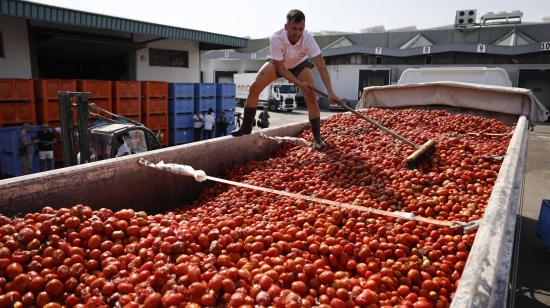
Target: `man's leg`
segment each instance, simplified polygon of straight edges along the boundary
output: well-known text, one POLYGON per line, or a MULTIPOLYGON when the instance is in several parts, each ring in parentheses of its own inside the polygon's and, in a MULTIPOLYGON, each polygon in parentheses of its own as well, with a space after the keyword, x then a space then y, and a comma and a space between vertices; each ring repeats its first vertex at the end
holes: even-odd
MULTIPOLYGON (((327 144, 322 140, 320 132, 320 112, 315 93, 312 89, 303 94, 304 96, 308 111, 309 118, 313 135, 313 144, 315 149, 321 149, 327 144)), ((314 79, 312 70, 308 66, 301 71, 297 77, 300 81, 304 81, 311 85, 314 85, 314 79)))
POLYGON ((232 132, 232 136, 236 137, 252 133, 253 121, 255 121, 255 115, 260 93, 262 92, 264 88, 277 78, 276 69, 273 63, 267 61, 262 67, 259 72, 255 80, 250 87, 249 92, 243 114, 244 114, 244 118, 242 124, 239 129, 232 132))

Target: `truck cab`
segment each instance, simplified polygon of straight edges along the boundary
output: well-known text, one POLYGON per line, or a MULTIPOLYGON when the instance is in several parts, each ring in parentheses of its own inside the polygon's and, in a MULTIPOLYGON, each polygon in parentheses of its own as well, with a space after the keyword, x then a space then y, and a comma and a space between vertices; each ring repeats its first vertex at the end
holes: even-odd
MULTIPOLYGON (((258 107, 265 107, 272 111, 291 111, 297 108, 296 96, 298 92, 298 87, 292 83, 283 78, 278 78, 268 85, 263 90, 259 95, 258 103, 258 107)), ((250 87, 257 77, 257 73, 244 73, 242 74, 234 74, 234 81, 236 85, 236 98, 240 105, 243 107, 249 94, 250 87)))
POLYGON ((276 110, 291 111, 297 108, 296 100, 296 95, 298 91, 297 86, 283 79, 278 79, 270 85, 273 94, 268 101, 268 107, 270 111, 278 111, 276 110))
POLYGON ((128 123, 126 124, 108 124, 96 126, 90 129, 90 138, 91 160, 94 161, 116 157, 119 145, 117 141, 119 138, 123 138, 130 150, 131 154, 141 153, 161 148, 158 138, 150 130, 145 127, 128 123))

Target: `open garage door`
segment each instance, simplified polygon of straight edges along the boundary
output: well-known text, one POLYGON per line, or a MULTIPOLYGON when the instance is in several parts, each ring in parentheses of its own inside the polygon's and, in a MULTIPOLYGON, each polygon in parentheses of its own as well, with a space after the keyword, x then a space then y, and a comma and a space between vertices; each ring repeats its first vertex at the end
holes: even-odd
POLYGON ((34 58, 35 74, 39 78, 82 79, 125 80, 135 80, 135 58, 136 50, 145 48, 145 45, 131 42, 129 38, 111 37, 87 33, 71 32, 63 30, 37 27, 31 27, 30 33, 35 53, 34 58))
POLYGON ((519 79, 518 83, 519 87, 530 89, 543 105, 549 109, 550 109, 550 71, 542 69, 520 69, 519 79))
POLYGON ((362 92, 365 87, 373 86, 377 86, 388 85, 391 83, 391 69, 381 69, 377 70, 360 70, 359 73, 358 97, 359 99, 362 95, 362 92))

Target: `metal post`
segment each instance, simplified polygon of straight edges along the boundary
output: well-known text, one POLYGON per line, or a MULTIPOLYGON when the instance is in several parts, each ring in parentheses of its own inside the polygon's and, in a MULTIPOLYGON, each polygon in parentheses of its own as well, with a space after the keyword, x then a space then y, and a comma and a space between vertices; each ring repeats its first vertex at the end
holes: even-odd
POLYGON ((88 104, 88 100, 90 96, 90 93, 77 93, 77 107, 79 140, 80 152, 80 162, 81 164, 90 162, 90 143, 88 131, 88 119, 89 113, 88 104))
POLYGON ((63 159, 63 163, 65 167, 71 166, 76 164, 76 158, 74 154, 74 140, 72 132, 73 120, 72 116, 72 112, 71 93, 67 92, 62 92, 58 92, 59 104, 59 111, 61 123, 62 147, 63 159))

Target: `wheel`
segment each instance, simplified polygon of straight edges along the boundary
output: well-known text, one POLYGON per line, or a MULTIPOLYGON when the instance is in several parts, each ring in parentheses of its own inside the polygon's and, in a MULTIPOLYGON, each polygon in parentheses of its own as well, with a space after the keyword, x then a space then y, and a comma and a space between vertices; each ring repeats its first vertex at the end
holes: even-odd
POLYGON ((277 109, 275 105, 275 103, 271 102, 269 104, 269 110, 273 112, 277 111, 277 109))

